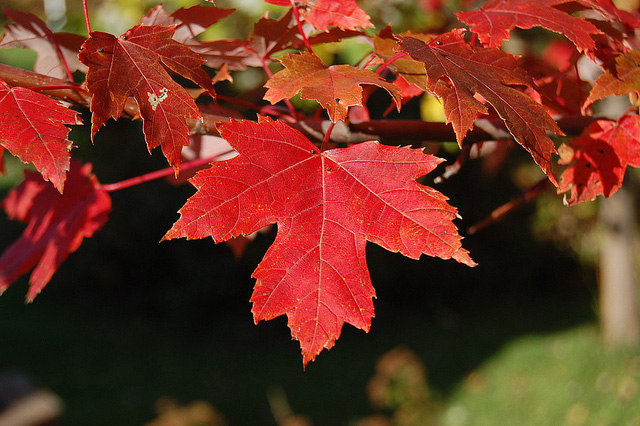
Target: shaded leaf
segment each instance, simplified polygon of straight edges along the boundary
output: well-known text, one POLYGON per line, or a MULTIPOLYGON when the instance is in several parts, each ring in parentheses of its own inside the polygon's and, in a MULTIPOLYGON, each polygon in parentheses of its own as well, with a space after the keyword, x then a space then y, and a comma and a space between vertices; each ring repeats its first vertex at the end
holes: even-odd
POLYGON ((393 98, 398 109, 400 109, 401 101, 398 88, 391 83, 388 83, 370 70, 361 70, 349 65, 334 65, 327 68, 319 57, 309 53, 303 52, 297 55, 288 54, 277 59, 286 67, 272 76, 265 85, 268 89, 263 98, 274 104, 281 100, 291 98, 299 92, 302 99, 313 99, 319 102, 322 107, 327 109, 330 119, 335 122, 346 118, 348 107, 356 105, 362 106, 362 84, 376 85, 388 91, 393 98))
POLYGON ((486 101, 495 109, 516 141, 524 147, 547 175, 552 183, 557 184, 552 172, 551 157, 556 151, 553 141, 546 135, 546 131, 563 134, 544 107, 513 86, 533 87, 532 83, 526 72, 519 67, 515 58, 495 48, 473 47, 465 42, 462 35, 463 30, 454 30, 436 37, 427 43, 412 37, 401 37, 399 43, 412 58, 422 61, 426 66, 428 90, 443 99, 446 121, 452 123, 459 145, 466 134, 473 126, 477 115, 487 113, 487 108, 482 100, 486 101))
MULTIPOLYGON (((389 68, 396 74, 404 78, 407 82, 423 89, 427 91, 427 79, 425 65, 424 63, 409 56, 405 56, 396 59, 389 64, 389 68)), ((385 61, 387 61, 393 58, 402 51, 399 44, 392 31, 390 25, 381 31, 380 34, 373 38, 374 47, 374 51, 376 55, 385 61)), ((397 35, 401 37, 411 37, 419 39, 426 43, 434 36, 408 32, 397 35)))
POLYGON ((198 173, 192 182, 198 190, 180 210, 181 217, 163 239, 212 237, 216 242, 251 233, 271 223, 278 223, 278 236, 253 275, 257 280, 252 299, 255 322, 286 314, 293 337, 300 341, 305 365, 325 349, 333 346, 345 322, 365 330, 369 329, 373 311, 372 299, 375 295, 368 272, 365 254, 366 241, 371 241, 391 251, 416 259, 423 254, 456 260, 470 266, 476 265, 461 246, 461 239, 453 222, 457 211, 446 202, 447 198, 434 189, 418 184, 415 179, 433 170, 440 160, 417 149, 384 146, 372 141, 320 153, 314 145, 300 133, 283 123, 267 120, 260 123, 244 122, 221 123, 218 127, 221 134, 240 154, 227 162, 213 163, 211 168, 198 173))
POLYGON ((31 49, 37 53, 37 57, 33 67, 35 72, 57 78, 68 79, 67 66, 70 72, 78 70, 86 73, 86 67, 77 59, 77 53, 85 39, 79 35, 67 33, 53 33, 42 20, 32 14, 3 8, 5 15, 16 23, 5 25, 5 32, 0 39, 0 48, 8 48, 17 47, 31 49))
POLYGON ((259 57, 248 48, 248 42, 244 40, 231 39, 233 40, 218 40, 201 42, 190 47, 203 58, 207 66, 214 68, 219 68, 226 64, 231 71, 240 70, 244 70, 248 67, 262 67, 262 63, 259 57))
POLYGON ((31 275, 27 301, 32 301, 46 285, 59 267, 81 244, 84 238, 89 238, 103 226, 111 209, 110 195, 100 188, 100 184, 92 173, 90 164, 81 165, 74 161, 71 165, 64 193, 60 194, 52 185, 47 183, 36 173, 26 171, 25 179, 19 187, 9 192, 2 205, 9 218, 25 222, 27 226, 21 237, 10 246, 0 257, 0 294, 21 276, 35 267, 31 275))
POLYGON ((100 32, 92 32, 79 55, 81 61, 89 67, 87 78, 88 88, 93 95, 91 100, 92 122, 92 137, 110 118, 119 119, 127 99, 131 95, 138 104, 147 144, 150 150, 160 145, 170 165, 178 172, 180 165, 180 152, 183 146, 188 145, 189 129, 186 119, 200 119, 201 115, 195 103, 186 90, 172 79, 166 70, 169 69, 195 82, 214 94, 211 79, 201 66, 204 60, 186 46, 172 39, 173 27, 137 25, 119 37, 100 32))
POLYGON ((0 144, 23 162, 33 164, 46 180, 51 181, 57 190, 63 192, 67 170, 69 170, 71 142, 67 137, 70 129, 64 125, 80 124, 77 112, 63 106, 51 98, 28 89, 20 87, 10 88, 4 81, 0 80, 0 144))
POLYGON ((557 193, 570 192, 565 198, 565 202, 570 205, 593 200, 599 195, 609 197, 619 189, 623 181, 627 165, 640 166, 640 118, 636 115, 623 117, 618 123, 608 120, 599 120, 590 124, 581 135, 573 140, 570 148, 566 147, 562 150, 560 164, 571 165, 562 173, 557 193))

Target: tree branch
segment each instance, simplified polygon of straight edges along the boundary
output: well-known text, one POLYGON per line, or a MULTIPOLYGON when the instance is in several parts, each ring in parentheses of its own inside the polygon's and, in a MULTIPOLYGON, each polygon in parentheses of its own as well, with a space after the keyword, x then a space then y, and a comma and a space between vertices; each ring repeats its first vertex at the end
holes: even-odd
MULTIPOLYGON (((371 120, 373 121, 346 124, 342 122, 337 123, 331 134, 331 141, 338 143, 355 143, 373 139, 391 142, 413 142, 422 141, 445 142, 457 140, 451 125, 438 122, 427 122, 419 120, 371 120)), ((55 88, 38 91, 41 93, 80 106, 89 107, 91 96, 83 84, 73 88, 67 81, 9 66, 0 63, 0 78, 11 86, 19 86, 36 90, 39 86, 51 86, 55 88)), ((511 140, 511 136, 500 119, 482 118, 476 120, 473 129, 467 133, 463 143, 472 143, 489 140, 511 140)), ((216 123, 229 121, 229 117, 203 113, 203 120, 186 119, 193 133, 219 135, 215 127, 216 123)), ((304 120, 291 125, 312 139, 322 141, 331 123, 329 120, 304 120)), ((567 136, 578 136, 586 126, 597 118, 594 117, 566 116, 558 119, 557 124, 567 136)), ((124 114, 131 118, 138 117, 139 109, 134 99, 130 98, 125 105, 124 114)))

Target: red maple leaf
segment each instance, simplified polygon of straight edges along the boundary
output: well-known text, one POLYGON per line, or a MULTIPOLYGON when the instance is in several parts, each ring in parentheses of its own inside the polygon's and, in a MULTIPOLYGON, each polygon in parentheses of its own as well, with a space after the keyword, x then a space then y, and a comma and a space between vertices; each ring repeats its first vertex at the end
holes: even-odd
POLYGON ((564 35, 575 44, 579 51, 592 52, 595 48, 595 43, 591 36, 602 33, 594 25, 582 18, 575 17, 557 8, 557 7, 574 0, 489 0, 479 11, 461 12, 456 14, 461 21, 470 25, 481 41, 489 47, 498 47, 502 41, 508 39, 510 31, 516 27, 524 29, 529 29, 535 27, 541 27, 564 35))
POLYGON ((21 237, 10 246, 0 257, 0 294, 22 275, 35 267, 31 275, 27 301, 32 301, 46 285, 59 267, 81 244, 83 239, 90 237, 103 226, 111 209, 111 199, 107 192, 101 189, 96 177, 92 174, 90 164, 81 165, 73 160, 69 173, 65 190, 62 195, 36 173, 26 171, 25 179, 19 187, 9 192, 2 205, 9 218, 26 222, 27 226, 21 237))
POLYGON ((64 125, 80 124, 77 112, 63 106, 51 98, 28 89, 20 87, 10 88, 4 81, 0 79, 0 144, 25 163, 32 163, 45 179, 51 181, 57 190, 63 192, 67 170, 69 169, 71 142, 67 138, 70 129, 64 125))
POLYGON ((35 72, 57 78, 68 78, 67 68, 70 72, 78 70, 85 72, 86 68, 77 58, 77 53, 85 39, 79 35, 67 33, 53 33, 42 20, 32 14, 3 8, 5 15, 16 23, 5 25, 5 32, 0 39, 0 48, 7 48, 20 47, 34 50, 38 54, 33 68, 35 72))
POLYGON ((288 99, 294 96, 299 92, 302 99, 313 99, 319 102, 322 107, 327 109, 330 119, 334 122, 345 119, 347 115, 348 107, 356 105, 362 106, 362 84, 376 85, 388 91, 392 96, 398 109, 400 109, 401 99, 397 86, 387 82, 369 69, 358 69, 349 65, 334 65, 327 68, 319 57, 310 53, 303 52, 297 55, 288 54, 277 59, 286 67, 272 76, 265 85, 268 89, 263 98, 274 104, 283 99, 288 99))
POLYGON ((640 167, 640 118, 637 114, 623 117, 618 123, 608 120, 599 120, 590 124, 581 135, 573 140, 570 148, 562 149, 559 164, 573 164, 564 171, 560 179, 558 193, 570 191, 569 197, 565 196, 565 202, 570 205, 593 200, 599 195, 610 196, 618 190, 622 184, 627 164, 636 167, 640 167))
POLYGON ((557 184, 552 172, 551 157, 556 151, 553 141, 546 135, 546 131, 562 134, 560 129, 544 107, 513 86, 533 86, 530 77, 519 67, 516 58, 495 48, 474 47, 464 41, 462 28, 434 37, 427 43, 414 37, 399 37, 402 48, 413 58, 424 62, 426 69, 428 90, 437 96, 442 98, 447 122, 452 123, 460 145, 466 133, 473 127, 477 115, 487 113, 487 106, 475 97, 479 95, 495 109, 516 141, 529 151, 535 161, 547 175, 552 183, 557 184))
POLYGON ((194 101, 187 91, 170 77, 168 69, 190 79, 214 94, 211 79, 201 66, 204 60, 186 46, 172 39, 174 31, 173 27, 137 25, 119 37, 104 32, 93 32, 84 44, 79 56, 80 60, 89 67, 87 78, 88 87, 93 96, 91 100, 92 122, 92 137, 110 118, 119 119, 127 99, 131 95, 138 104, 143 123, 143 128, 149 150, 159 146, 171 166, 178 172, 180 165, 180 150, 189 143, 189 129, 186 119, 200 119, 201 115, 194 101))
POLYGON ((585 109, 595 101, 602 99, 611 95, 625 95, 634 92, 640 92, 640 51, 634 50, 629 50, 628 53, 620 55, 616 58, 611 70, 605 71, 596 81, 583 107, 585 109))
POLYGON ((269 224, 278 223, 277 238, 252 276, 258 279, 252 297, 255 322, 286 314, 293 337, 300 341, 305 366, 323 350, 333 346, 345 322, 368 331, 373 313, 372 299, 375 295, 368 272, 365 254, 366 241, 371 241, 389 250, 416 259, 423 254, 456 260, 470 266, 476 265, 461 245, 461 239, 453 222, 457 210, 446 203, 446 197, 434 189, 418 184, 415 179, 433 170, 440 160, 417 149, 384 146, 372 141, 322 152, 300 133, 285 124, 268 120, 259 123, 245 122, 221 123, 218 127, 221 134, 240 154, 227 162, 214 163, 211 168, 198 173, 192 182, 198 190, 180 210, 181 217, 163 239, 212 237, 217 243, 241 235, 247 235, 269 224))

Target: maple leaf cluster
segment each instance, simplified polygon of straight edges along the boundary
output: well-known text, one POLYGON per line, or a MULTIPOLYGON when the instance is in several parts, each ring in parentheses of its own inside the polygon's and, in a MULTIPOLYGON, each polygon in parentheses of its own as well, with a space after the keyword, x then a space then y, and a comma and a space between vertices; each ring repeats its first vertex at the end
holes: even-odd
MULTIPOLYGON (((184 172, 212 163, 189 180, 197 190, 180 209, 180 217, 162 239, 212 237, 216 243, 251 234, 268 225, 277 224, 277 237, 252 276, 257 280, 251 300, 255 322, 286 314, 293 338, 299 340, 305 365, 338 339, 345 322, 368 331, 374 314, 375 293, 366 263, 366 241, 415 259, 425 254, 475 266, 453 221, 459 216, 444 194, 416 180, 432 171, 443 161, 418 149, 362 140, 349 126, 365 120, 361 128, 376 128, 367 104, 373 90, 384 89, 396 110, 425 92, 440 99, 450 136, 462 147, 460 163, 467 157, 481 118, 486 118, 526 150, 569 205, 613 194, 621 185, 627 166, 640 166, 640 123, 636 104, 640 87, 640 13, 620 10, 609 0, 490 0, 477 10, 458 12, 457 19, 469 28, 442 28, 435 33, 396 32, 390 27, 377 30, 363 7, 354 0, 265 0, 283 11, 276 20, 267 15, 258 20, 246 39, 202 40, 203 32, 235 11, 201 4, 169 13, 160 5, 153 8, 135 26, 119 36, 92 30, 87 36, 53 32, 33 14, 2 9, 12 23, 6 24, 0 47, 32 48, 37 54, 31 84, 0 71, 0 153, 6 151, 36 168, 1 204, 9 217, 28 223, 22 237, 0 257, 0 293, 34 267, 27 299, 31 301, 44 287, 64 260, 106 223, 111 204, 109 193, 132 183, 101 184, 90 168, 73 160, 69 126, 82 125, 75 107, 90 108, 92 139, 111 119, 140 118, 148 151, 160 147, 170 170, 157 172, 153 178, 170 174, 184 181, 184 172), (259 105, 218 94, 215 85, 250 67, 265 71, 259 105), (540 55, 513 56, 500 48, 516 28, 526 30, 539 27, 561 35, 540 55), (351 38, 367 41, 370 51, 359 65, 326 64, 314 51, 319 45, 351 38), (629 95, 634 105, 621 116, 595 119, 581 132, 570 132, 559 124, 559 116, 591 118, 597 102, 612 95, 629 95), (578 61, 584 57, 600 65, 603 74, 591 85, 580 77, 578 61), (318 102, 318 111, 307 117, 290 101, 297 96, 318 102), (216 148, 199 151, 195 148, 207 133, 218 134, 225 140, 211 139, 216 148), (307 123, 321 119, 320 132, 307 123), (342 125, 343 138, 332 134, 342 125), (557 150, 558 138, 568 137, 557 150), (245 108, 257 111, 251 118, 245 108)), ((152 178, 145 175, 132 181, 140 183, 152 178)), ((416 142, 435 137, 426 132, 416 142)), ((398 140, 404 128, 397 126, 398 140)))

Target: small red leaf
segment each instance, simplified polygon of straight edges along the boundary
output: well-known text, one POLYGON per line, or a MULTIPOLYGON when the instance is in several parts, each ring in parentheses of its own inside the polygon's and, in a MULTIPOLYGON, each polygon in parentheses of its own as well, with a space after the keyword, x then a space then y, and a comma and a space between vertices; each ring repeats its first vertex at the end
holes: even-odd
POLYGON ((50 280, 52 276, 66 258, 80 246, 84 238, 89 238, 103 226, 111 209, 111 200, 109 195, 100 188, 100 184, 91 172, 91 165, 72 162, 64 193, 60 194, 51 185, 44 182, 38 174, 27 171, 25 179, 20 186, 9 193, 2 204, 9 218, 28 223, 21 237, 6 250, 0 258, 0 294, 22 275, 35 267, 31 275, 27 301, 31 302, 50 280))
POLYGON ((569 197, 565 197, 565 202, 570 205, 593 200, 599 195, 609 197, 619 189, 622 184, 627 165, 631 165, 636 167, 640 165, 640 118, 637 114, 622 118, 618 123, 607 120, 599 120, 589 125, 580 136, 572 141, 568 154, 561 156, 560 164, 573 164, 563 172, 558 189, 558 193, 570 191, 569 197))
POLYGON ((260 123, 244 122, 221 123, 218 127, 222 135, 240 154, 229 161, 213 163, 211 168, 198 173, 192 182, 198 190, 180 210, 181 217, 163 239, 212 237, 217 243, 241 235, 247 235, 271 223, 278 223, 277 239, 253 274, 257 281, 252 298, 255 322, 286 314, 293 337, 300 341, 305 365, 325 349, 333 346, 345 322, 365 330, 369 329, 373 311, 372 299, 375 295, 368 272, 365 254, 366 241, 371 241, 391 251, 416 259, 423 254, 456 260, 470 266, 476 265, 461 245, 461 239, 452 220, 458 215, 445 196, 431 188, 418 184, 415 179, 433 170, 440 160, 417 149, 384 146, 372 141, 322 152, 300 133, 283 123, 267 120, 260 123))
POLYGON ((366 69, 362 70, 349 65, 335 65, 327 68, 319 57, 309 53, 303 52, 297 56, 289 54, 277 59, 286 67, 272 76, 264 86, 270 89, 265 94, 264 98, 274 104, 283 99, 289 99, 299 92, 302 99, 313 99, 319 102, 322 107, 327 109, 330 119, 335 122, 346 118, 348 107, 356 105, 362 106, 362 84, 376 85, 388 91, 392 96, 398 109, 400 109, 401 101, 398 88, 394 85, 385 81, 372 71, 366 69))
POLYGON ((311 9, 304 14, 304 19, 318 29, 324 31, 328 31, 331 26, 340 28, 344 30, 354 30, 360 28, 368 28, 373 27, 369 16, 357 5, 356 0, 316 0, 315 2, 305 1, 305 4, 311 9))
POLYGON ((71 142, 67 138, 70 129, 64 125, 80 124, 77 112, 63 106, 46 96, 22 87, 10 88, 4 81, 0 80, 0 144, 25 163, 32 163, 45 179, 51 181, 58 191, 63 192, 67 169, 69 169, 71 142))
POLYGON ((167 68, 193 81, 213 93, 212 81, 201 66, 204 60, 186 46, 172 39, 174 29, 169 27, 137 25, 119 37, 100 32, 92 32, 79 55, 80 60, 89 67, 87 78, 88 87, 93 95, 91 102, 92 120, 92 137, 110 118, 119 119, 128 96, 133 96, 139 106, 146 140, 149 150, 160 146, 170 165, 178 172, 180 165, 180 150, 189 143, 189 129, 186 118, 200 119, 201 115, 194 101, 184 88, 174 81, 167 72, 167 68))

